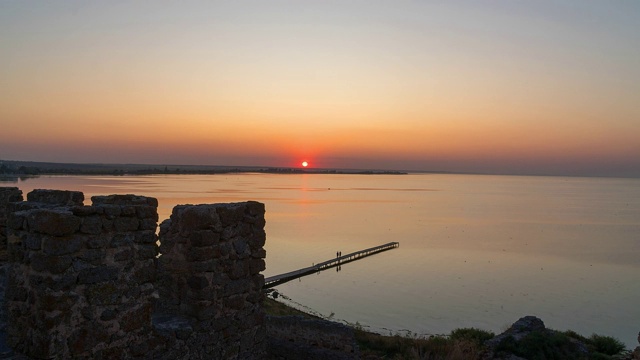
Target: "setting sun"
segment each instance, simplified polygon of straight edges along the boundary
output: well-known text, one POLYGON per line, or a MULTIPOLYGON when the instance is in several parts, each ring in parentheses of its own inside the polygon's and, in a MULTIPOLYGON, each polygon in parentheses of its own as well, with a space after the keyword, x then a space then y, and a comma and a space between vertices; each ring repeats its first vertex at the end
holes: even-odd
POLYGON ((303 161, 302 164, 303 167, 307 167, 309 165, 307 161, 303 161))

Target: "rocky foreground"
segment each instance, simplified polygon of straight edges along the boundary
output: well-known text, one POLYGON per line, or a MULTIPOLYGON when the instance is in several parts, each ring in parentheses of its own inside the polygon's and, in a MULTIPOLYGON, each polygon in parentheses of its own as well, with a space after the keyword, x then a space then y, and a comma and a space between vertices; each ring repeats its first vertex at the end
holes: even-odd
MULTIPOLYGON (((305 340, 300 339, 299 334, 291 334, 268 331, 269 345, 269 353, 272 359, 390 359, 501 360, 554 359, 572 360, 597 359, 640 360, 640 345, 633 351, 625 350, 623 345, 612 338, 595 336, 598 342, 594 342, 593 337, 588 339, 571 332, 560 332, 546 328, 542 320, 533 316, 526 316, 513 323, 511 327, 504 332, 485 341, 479 342, 461 340, 448 345, 443 344, 447 339, 441 338, 440 343, 436 338, 424 341, 434 341, 432 345, 420 346, 417 340, 414 348, 405 349, 412 339, 405 339, 404 345, 393 345, 406 347, 402 353, 382 354, 358 348, 357 331, 340 324, 318 319, 311 320, 293 316, 275 317, 271 316, 269 320, 272 330, 286 318, 297 318, 297 322, 306 321, 310 327, 305 340), (334 334, 333 343, 321 340, 329 334, 334 334), (313 334, 324 334, 317 337, 313 334)), ((378 336, 389 342, 403 342, 397 337, 390 337, 378 336)))

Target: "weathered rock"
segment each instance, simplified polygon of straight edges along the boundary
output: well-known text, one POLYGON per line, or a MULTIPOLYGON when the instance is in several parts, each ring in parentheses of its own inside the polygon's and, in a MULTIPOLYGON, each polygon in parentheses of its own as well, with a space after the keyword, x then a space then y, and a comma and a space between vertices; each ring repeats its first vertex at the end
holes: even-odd
POLYGON ((501 334, 488 341, 487 341, 486 345, 491 347, 496 346, 506 338, 509 337, 513 337, 515 341, 518 341, 529 334, 534 331, 543 331, 546 329, 543 321, 535 316, 525 316, 516 321, 511 327, 501 334))
POLYGON ((83 192, 73 191, 53 190, 37 189, 27 194, 27 201, 44 204, 64 206, 73 205, 82 205, 84 200, 84 196, 83 192))
MULTIPOLYGON (((521 358, 507 351, 502 350, 506 344, 511 344, 516 345, 532 334, 539 336, 551 338, 557 333, 554 330, 546 329, 543 321, 535 316, 525 316, 514 323, 511 327, 501 334, 496 336, 484 343, 488 349, 483 359, 486 360, 520 360, 521 358)), ((581 354, 585 356, 589 355, 589 349, 585 344, 576 339, 568 339, 565 344, 556 344, 559 348, 554 350, 563 353, 581 354)))
POLYGON ((63 236, 72 234, 78 230, 80 226, 80 219, 74 215, 70 210, 44 209, 37 209, 29 212, 27 216, 28 225, 31 230, 40 233, 56 236, 63 236))

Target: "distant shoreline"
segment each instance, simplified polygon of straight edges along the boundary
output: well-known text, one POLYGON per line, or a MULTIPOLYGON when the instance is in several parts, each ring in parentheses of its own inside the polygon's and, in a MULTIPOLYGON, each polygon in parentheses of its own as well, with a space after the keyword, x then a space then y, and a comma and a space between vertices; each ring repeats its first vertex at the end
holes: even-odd
POLYGON ((403 171, 389 170, 330 169, 315 168, 317 169, 282 167, 238 166, 177 165, 139 164, 90 164, 68 163, 38 162, 5 160, 0 160, 0 177, 14 177, 48 175, 161 175, 165 174, 180 175, 206 175, 240 173, 298 174, 350 174, 373 175, 405 175, 409 173, 403 171))
POLYGON ((207 175, 245 173, 285 174, 326 174, 383 175, 431 174, 454 175, 520 176, 564 177, 573 178, 613 178, 638 179, 640 176, 633 175, 629 176, 619 175, 552 173, 514 172, 476 172, 433 170, 392 170, 370 169, 318 168, 251 166, 210 165, 141 164, 67 163, 25 161, 0 159, 0 182, 43 175, 109 175, 113 176, 130 175, 207 175))

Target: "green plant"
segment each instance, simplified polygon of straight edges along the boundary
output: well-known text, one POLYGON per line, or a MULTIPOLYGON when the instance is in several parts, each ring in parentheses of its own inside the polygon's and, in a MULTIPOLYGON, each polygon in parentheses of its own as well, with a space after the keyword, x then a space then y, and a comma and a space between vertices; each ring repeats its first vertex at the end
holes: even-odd
POLYGON ((572 330, 567 330, 563 332, 562 333, 569 337, 577 340, 581 342, 586 344, 589 343, 589 339, 583 336, 572 330))
POLYGON ((492 332, 483 330, 475 328, 461 328, 451 331, 449 338, 453 340, 466 340, 475 342, 477 344, 481 345, 488 340, 492 339, 496 335, 492 332))
POLYGON ((507 352, 531 360, 575 360, 584 359, 585 355, 578 352, 575 344, 573 344, 568 336, 559 332, 535 331, 529 334, 518 341, 510 336, 504 339, 498 346, 496 350, 499 352, 507 352))
POLYGON ((619 340, 613 337, 593 334, 588 340, 590 344, 594 347, 595 351, 603 354, 610 355, 615 355, 621 352, 626 348, 624 344, 619 340))
POLYGON ((385 336, 355 329, 356 338, 362 354, 364 358, 375 359, 406 359, 455 360, 469 360, 480 359, 481 347, 474 341, 463 339, 453 339, 443 336, 439 336, 419 337, 414 334, 409 334, 412 336, 402 336, 397 334, 392 336, 385 336))

